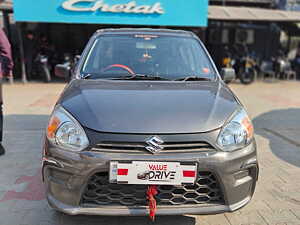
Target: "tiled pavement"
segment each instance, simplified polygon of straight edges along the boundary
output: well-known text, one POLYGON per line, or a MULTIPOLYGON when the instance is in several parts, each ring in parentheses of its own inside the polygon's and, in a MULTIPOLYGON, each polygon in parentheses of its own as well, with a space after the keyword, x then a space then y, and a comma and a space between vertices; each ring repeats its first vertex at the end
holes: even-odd
MULTIPOLYGON (((248 86, 244 86, 237 84, 230 85, 247 108, 255 124, 260 164, 260 177, 255 195, 251 203, 239 211, 232 213, 208 216, 173 216, 159 217, 155 224, 164 225, 264 225, 300 225, 300 82, 258 83, 248 86)), ((111 225, 119 224, 126 225, 137 225, 152 224, 146 217, 108 217, 68 216, 57 213, 49 208, 44 198, 42 186, 40 179, 40 166, 42 135, 49 113, 57 97, 63 88, 64 84, 16 84, 5 86, 5 136, 4 143, 7 149, 7 154, 0 158, 0 225, 111 225)))

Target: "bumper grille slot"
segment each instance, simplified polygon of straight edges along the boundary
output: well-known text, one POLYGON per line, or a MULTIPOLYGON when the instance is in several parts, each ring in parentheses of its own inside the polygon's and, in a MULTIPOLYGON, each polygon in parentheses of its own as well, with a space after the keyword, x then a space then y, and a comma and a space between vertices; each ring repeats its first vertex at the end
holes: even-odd
MULTIPOLYGON (((146 150, 147 145, 146 143, 130 142, 104 142, 98 144, 91 149, 93 151, 98 151, 110 153, 124 153, 143 154, 147 153, 150 154, 150 152, 146 150)), ((203 152, 214 151, 215 150, 213 146, 212 146, 206 142, 167 142, 161 145, 163 149, 159 154, 182 153, 188 153, 203 152)))
MULTIPOLYGON (((91 177, 82 196, 81 204, 84 205, 103 206, 107 205, 112 206, 147 206, 146 193, 147 185, 134 185, 112 184, 109 183, 108 173, 97 173, 91 177)), ((217 178, 210 172, 205 171, 199 173, 198 179, 196 185, 178 186, 158 186, 158 194, 156 197, 158 205, 179 205, 202 204, 224 204, 223 194, 222 194, 217 178)))

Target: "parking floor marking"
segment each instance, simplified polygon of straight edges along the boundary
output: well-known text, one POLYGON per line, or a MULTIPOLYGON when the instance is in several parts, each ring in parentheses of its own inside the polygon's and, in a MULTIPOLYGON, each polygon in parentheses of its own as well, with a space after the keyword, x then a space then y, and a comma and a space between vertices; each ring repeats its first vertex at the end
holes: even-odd
POLYGON ((7 191, 4 195, 2 199, 0 199, 0 203, 12 200, 20 200, 39 201, 45 199, 45 195, 41 176, 41 170, 39 170, 37 174, 33 176, 22 176, 16 180, 15 184, 27 183, 27 185, 23 192, 18 192, 11 190, 7 191))
POLYGON ((50 94, 46 95, 40 98, 34 102, 29 105, 29 107, 39 107, 50 108, 54 106, 56 101, 57 101, 58 97, 58 95, 54 94, 50 94))

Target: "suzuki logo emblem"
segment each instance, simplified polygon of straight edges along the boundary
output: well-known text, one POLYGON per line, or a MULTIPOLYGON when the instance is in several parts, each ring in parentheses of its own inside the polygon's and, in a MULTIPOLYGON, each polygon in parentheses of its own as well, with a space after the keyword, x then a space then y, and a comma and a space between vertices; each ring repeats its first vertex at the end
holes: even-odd
POLYGON ((165 148, 162 146, 161 145, 165 142, 159 138, 160 137, 155 136, 153 137, 152 137, 145 142, 149 145, 145 147, 147 150, 154 154, 159 152, 165 148))

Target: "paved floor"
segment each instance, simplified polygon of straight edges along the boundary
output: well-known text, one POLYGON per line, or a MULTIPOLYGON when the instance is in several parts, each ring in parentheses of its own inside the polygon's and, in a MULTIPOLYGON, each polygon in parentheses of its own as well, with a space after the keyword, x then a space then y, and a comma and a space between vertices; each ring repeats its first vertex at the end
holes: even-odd
MULTIPOLYGON (((300 94, 300 82, 281 82, 277 83, 258 83, 248 86, 236 84, 230 85, 247 108, 255 124, 261 170, 260 177, 256 193, 251 203, 241 210, 234 213, 223 214, 212 216, 193 216, 159 217, 155 224, 164 225, 247 225, 300 225, 300 94)), ((48 115, 64 85, 60 84, 16 84, 5 86, 5 134, 4 143, 7 149, 7 154, 0 158, 0 225, 104 225, 108 224, 137 225, 152 224, 146 217, 95 217, 79 216, 73 217, 60 214, 50 209, 45 200, 40 176, 42 135, 47 121, 48 115)))

